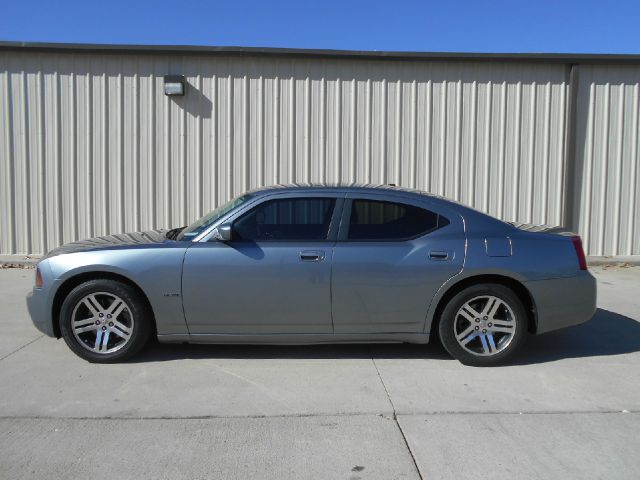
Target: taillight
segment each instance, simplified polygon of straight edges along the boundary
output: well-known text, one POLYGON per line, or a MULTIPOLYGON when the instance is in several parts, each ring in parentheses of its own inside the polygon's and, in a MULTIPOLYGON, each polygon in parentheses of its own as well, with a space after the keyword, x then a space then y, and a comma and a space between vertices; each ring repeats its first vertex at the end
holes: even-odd
POLYGON ((37 288, 41 288, 43 285, 43 281, 41 272, 39 268, 36 268, 36 275, 35 284, 37 288))
POLYGON ((580 270, 587 270, 587 266, 586 259, 582 244, 581 238, 578 236, 572 236, 572 242, 577 255, 579 264, 580 270))

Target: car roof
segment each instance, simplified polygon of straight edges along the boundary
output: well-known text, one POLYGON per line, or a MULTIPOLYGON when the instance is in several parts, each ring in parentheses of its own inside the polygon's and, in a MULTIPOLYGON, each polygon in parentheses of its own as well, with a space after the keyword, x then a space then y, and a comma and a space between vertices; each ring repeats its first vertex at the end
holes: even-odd
POLYGON ((370 184, 348 183, 296 183, 294 184, 279 184, 265 187, 261 187, 250 191, 248 193, 256 195, 286 192, 311 192, 320 190, 325 191, 330 191, 336 193, 374 193, 389 192, 406 193, 437 198, 443 198, 423 191, 397 186, 393 184, 370 184))

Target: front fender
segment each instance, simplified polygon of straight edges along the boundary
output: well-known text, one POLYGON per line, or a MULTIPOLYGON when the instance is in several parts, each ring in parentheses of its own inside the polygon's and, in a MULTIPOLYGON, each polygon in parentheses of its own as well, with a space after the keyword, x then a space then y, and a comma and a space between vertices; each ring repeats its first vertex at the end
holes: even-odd
POLYGON ((80 252, 48 258, 52 279, 49 296, 51 313, 54 306, 53 299, 61 287, 80 275, 95 274, 95 278, 99 278, 101 272, 124 277, 138 286, 146 296, 154 313, 158 334, 187 334, 188 331, 182 307, 181 286, 182 264, 186 248, 155 248, 151 249, 115 250, 80 252))

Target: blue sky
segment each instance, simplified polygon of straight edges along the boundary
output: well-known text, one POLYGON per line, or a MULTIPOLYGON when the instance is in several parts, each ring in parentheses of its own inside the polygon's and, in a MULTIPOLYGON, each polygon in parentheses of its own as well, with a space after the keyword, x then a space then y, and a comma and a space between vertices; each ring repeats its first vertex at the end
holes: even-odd
POLYGON ((640 0, 604 1, 581 0, 505 1, 347 1, 193 1, 185 0, 123 1, 119 0, 97 1, 8 0, 4 3, 0 17, 0 40, 39 41, 55 42, 259 46, 302 48, 377 50, 500 52, 640 53, 640 0))

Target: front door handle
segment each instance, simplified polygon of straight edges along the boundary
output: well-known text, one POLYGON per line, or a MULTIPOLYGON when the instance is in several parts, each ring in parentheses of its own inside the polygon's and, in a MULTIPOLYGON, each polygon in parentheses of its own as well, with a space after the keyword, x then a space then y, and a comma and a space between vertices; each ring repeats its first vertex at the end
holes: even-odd
POLYGON ((301 251, 299 254, 301 261, 312 262, 316 262, 324 260, 325 256, 325 252, 320 250, 308 250, 304 251, 301 251))
POLYGON ((429 259, 432 260, 440 261, 444 261, 449 259, 449 252, 445 251, 435 251, 431 250, 433 251, 429 251, 429 259))

